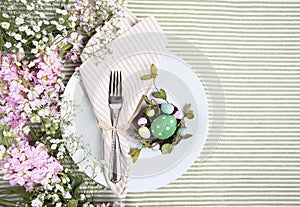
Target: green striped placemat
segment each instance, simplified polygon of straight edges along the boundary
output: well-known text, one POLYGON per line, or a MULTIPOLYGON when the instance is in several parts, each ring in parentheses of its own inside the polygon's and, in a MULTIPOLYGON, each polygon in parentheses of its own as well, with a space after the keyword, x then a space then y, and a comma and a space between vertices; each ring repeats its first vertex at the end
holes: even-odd
MULTIPOLYGON (((125 201, 126 206, 169 206, 296 206, 300 206, 300 80, 300 1, 277 1, 223 0, 217 1, 187 0, 130 0, 127 7, 141 19, 152 14, 156 17, 169 38, 169 48, 191 65, 205 86, 208 97, 209 105, 210 128, 206 144, 201 154, 192 167, 183 175, 175 181, 164 187, 150 192, 136 193, 129 193, 125 201)), ((95 191, 96 201, 110 201, 116 198, 107 190, 98 190, 92 185, 88 187, 95 191)), ((74 65, 70 65, 65 69, 66 79, 70 77, 74 70, 74 65)), ((6 187, 7 183, 0 181, 1 188, 6 187)))

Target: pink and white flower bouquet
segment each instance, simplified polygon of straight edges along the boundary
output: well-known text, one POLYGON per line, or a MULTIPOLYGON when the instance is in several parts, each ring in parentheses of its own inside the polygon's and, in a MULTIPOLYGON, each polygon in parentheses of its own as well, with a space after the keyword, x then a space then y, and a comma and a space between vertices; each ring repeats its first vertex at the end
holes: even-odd
MULTIPOLYGON (((121 18, 123 3, 117 0, 78 0, 72 3, 55 0, 20 0, 13 3, 8 0, 4 0, 0 6, 0 124, 0 156, 3 179, 7 181, 11 187, 7 189, 0 189, 0 206, 42 206, 55 207, 66 206, 70 207, 83 206, 104 206, 108 204, 94 204, 88 200, 92 197, 80 189, 81 184, 86 182, 80 173, 75 173, 67 162, 68 154, 64 146, 64 141, 61 137, 60 123, 64 120, 60 114, 61 96, 64 90, 64 79, 63 75, 64 65, 68 63, 80 63, 80 54, 91 36, 100 31, 107 24, 111 24, 111 20, 121 18), (17 201, 9 199, 10 194, 18 194, 22 199, 17 201), (40 12, 49 10, 53 12, 40 12)), ((111 25, 112 33, 118 33, 118 25, 111 25)), ((114 37, 108 35, 103 41, 103 45, 114 37)), ((123 203, 114 203, 113 206, 121 206, 123 203)))

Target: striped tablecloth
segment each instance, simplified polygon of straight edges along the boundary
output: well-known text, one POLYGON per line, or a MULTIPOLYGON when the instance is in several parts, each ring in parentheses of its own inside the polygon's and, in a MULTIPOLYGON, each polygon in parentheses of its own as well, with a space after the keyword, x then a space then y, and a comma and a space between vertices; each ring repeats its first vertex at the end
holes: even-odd
MULTIPOLYGON (((151 192, 139 193, 129 193, 125 202, 126 206, 239 206, 300 206, 300 23, 300 1, 279 1, 223 0, 217 1, 195 0, 129 0, 128 7, 137 17, 142 18, 152 15, 156 17, 167 35, 180 37, 195 45, 210 62, 210 65, 197 56, 198 53, 176 38, 170 40, 169 48, 189 63, 205 85, 208 94, 209 104, 210 128, 207 142, 202 153, 192 167, 183 175, 175 181, 164 187, 151 192)), ((96 201, 110 201, 116 198, 107 190, 99 191, 95 190, 96 201)), ((68 67, 65 72, 67 79, 72 73, 74 68, 68 67)))

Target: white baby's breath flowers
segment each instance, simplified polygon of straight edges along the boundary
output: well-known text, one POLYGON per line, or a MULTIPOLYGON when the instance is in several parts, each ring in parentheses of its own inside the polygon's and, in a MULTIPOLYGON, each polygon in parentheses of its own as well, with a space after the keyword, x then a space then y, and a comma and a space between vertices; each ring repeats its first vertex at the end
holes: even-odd
POLYGON ((20 41, 22 38, 23 37, 19 34, 17 34, 14 36, 15 40, 20 41))
POLYGON ((42 207, 43 205, 43 200, 40 200, 42 199, 38 197, 36 198, 35 199, 31 201, 31 206, 34 207, 42 207))
POLYGON ((64 15, 67 15, 68 13, 66 10, 62 9, 56 9, 56 13, 64 15))
POLYGON ((61 207, 62 205, 62 203, 60 202, 58 203, 57 204, 56 202, 55 207, 61 207))
POLYGON ((10 42, 6 42, 4 45, 4 47, 8 48, 8 49, 12 47, 12 44, 10 42))
POLYGON ((32 28, 36 33, 40 31, 40 26, 36 25, 35 24, 32 28))
POLYGON ((60 24, 57 24, 56 26, 57 30, 61 31, 66 28, 66 27, 60 24))
POLYGON ((27 30, 28 28, 28 26, 27 25, 23 25, 19 27, 19 31, 23 32, 27 30))
POLYGON ((5 18, 9 18, 10 16, 6 13, 2 13, 2 16, 5 18))
POLYGON ((32 30, 28 28, 26 28, 25 32, 27 36, 34 36, 35 34, 36 33, 32 30))
POLYGON ((18 25, 22 25, 24 23, 24 19, 20 17, 17 17, 15 20, 15 24, 18 25))
POLYGON ((2 22, 1 25, 2 28, 8 30, 10 26, 10 23, 6 22, 2 22))
POLYGON ((56 202, 60 200, 58 195, 56 194, 54 194, 51 196, 53 200, 53 202, 56 202))
POLYGON ((65 192, 64 194, 63 192, 63 197, 66 199, 71 199, 72 198, 72 194, 71 196, 70 192, 65 192))
POLYGON ((38 53, 38 49, 34 48, 32 49, 31 50, 32 55, 33 54, 37 54, 38 53))
POLYGON ((34 10, 34 8, 35 8, 33 3, 29 4, 27 4, 26 7, 27 10, 30 11, 34 10))
POLYGON ((51 146, 51 150, 56 150, 57 148, 57 144, 52 144, 51 146))

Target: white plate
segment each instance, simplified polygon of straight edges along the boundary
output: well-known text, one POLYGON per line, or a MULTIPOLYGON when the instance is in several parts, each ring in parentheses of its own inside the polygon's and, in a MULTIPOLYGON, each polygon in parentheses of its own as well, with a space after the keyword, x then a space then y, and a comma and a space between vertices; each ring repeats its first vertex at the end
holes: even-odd
MULTIPOLYGON (((203 86, 198 78, 188 65, 176 56, 168 54, 162 54, 162 58, 158 68, 159 75, 156 82, 158 87, 166 89, 170 101, 174 103, 182 109, 186 103, 191 103, 195 114, 195 118, 186 122, 189 132, 194 136, 186 140, 182 140, 175 148, 171 154, 165 155, 153 151, 149 149, 143 149, 139 159, 133 166, 130 178, 129 191, 139 192, 144 191, 149 191, 164 186, 173 181, 185 172, 191 166, 198 156, 202 149, 207 136, 208 126, 208 105, 203 86)), ((90 105, 81 85, 80 78, 74 74, 69 81, 64 93, 65 97, 69 97, 80 108, 72 122, 72 127, 69 132, 81 135, 85 148, 77 150, 71 157, 86 174, 100 184, 107 186, 104 178, 101 173, 94 173, 95 169, 86 168, 89 163, 95 164, 100 163, 101 157, 101 146, 100 148, 101 131, 97 126, 97 121, 91 109, 90 105)), ((100 171, 100 164, 95 168, 100 171)))

